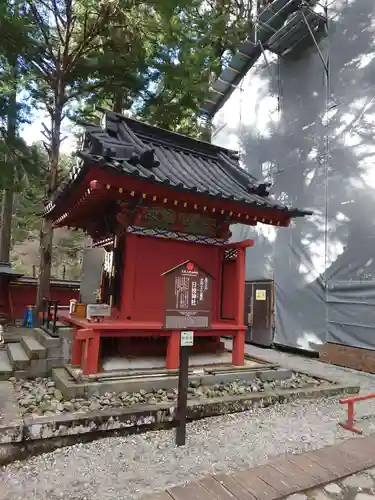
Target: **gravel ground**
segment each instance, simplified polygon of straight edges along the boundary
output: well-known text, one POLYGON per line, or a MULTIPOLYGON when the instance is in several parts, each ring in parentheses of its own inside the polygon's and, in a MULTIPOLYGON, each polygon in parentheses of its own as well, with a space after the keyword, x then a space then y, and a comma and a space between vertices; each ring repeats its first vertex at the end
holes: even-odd
MULTIPOLYGON (((49 378, 38 378, 34 380, 17 380, 11 377, 17 396, 21 416, 38 417, 42 415, 51 415, 69 412, 85 412, 102 410, 142 404, 154 404, 166 401, 175 401, 177 397, 177 389, 168 391, 161 389, 148 393, 144 390, 134 393, 123 392, 118 394, 109 392, 100 397, 95 395, 90 398, 76 398, 65 400, 61 391, 57 389, 53 380, 49 378)), ((293 373, 292 377, 284 380, 264 381, 257 378, 251 381, 239 380, 228 383, 221 383, 213 385, 200 385, 199 381, 192 381, 188 390, 188 398, 204 400, 214 397, 221 397, 231 395, 241 395, 253 392, 263 392, 269 390, 298 388, 314 386, 318 386, 327 382, 309 377, 303 374, 293 373)))
MULTIPOLYGON (((184 482, 209 473, 227 472, 259 465, 276 456, 289 452, 296 453, 318 448, 352 436, 336 424, 346 413, 338 404, 336 397, 319 400, 296 402, 198 421, 188 425, 187 434, 187 447, 175 448, 173 431, 162 431, 127 437, 107 438, 93 443, 77 445, 6 466, 0 472, 0 500, 54 500, 60 498, 72 500, 112 500, 117 499, 136 500, 146 493, 184 482)), ((251 347, 249 353, 297 370, 313 370, 315 375, 340 377, 341 382, 359 383, 365 393, 374 388, 375 376, 368 375, 323 364, 315 360, 310 360, 274 351, 258 349, 251 347)), ((368 419, 358 423, 366 433, 375 431, 375 419, 368 419)), ((361 414, 375 411, 365 402, 361 407, 361 414)))

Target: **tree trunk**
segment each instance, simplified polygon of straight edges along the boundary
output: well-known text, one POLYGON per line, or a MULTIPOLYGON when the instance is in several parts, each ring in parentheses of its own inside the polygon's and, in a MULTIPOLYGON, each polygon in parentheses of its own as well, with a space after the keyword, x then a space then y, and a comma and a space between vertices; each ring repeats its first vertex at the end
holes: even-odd
MULTIPOLYGON (((16 137, 17 121, 17 103, 16 99, 17 95, 16 80, 14 80, 13 88, 9 97, 7 120, 7 139, 10 153, 8 155, 7 162, 10 163, 10 173, 6 188, 3 193, 1 215, 0 244, 0 261, 10 262, 11 239, 12 227, 13 206, 14 186, 14 176, 15 172, 14 157, 11 152, 13 143, 16 137)), ((14 72, 17 70, 14 67, 14 72)))
MULTIPOLYGON (((6 190, 3 191, 2 203, 1 216, 1 222, 2 220, 0 235, 0 261, 7 262, 11 261, 10 260, 11 238, 12 228, 13 198, 13 186, 9 185, 6 190)), ((13 184, 13 179, 9 183, 13 184)), ((13 178, 13 171, 12 176, 13 178)))
POLYGON ((124 105, 124 92, 120 90, 114 94, 113 103, 113 108, 112 110, 116 113, 122 114, 123 113, 124 105))
MULTIPOLYGON (((50 299, 50 285, 53 241, 53 233, 52 220, 48 218, 43 220, 40 235, 40 262, 38 280, 38 285, 35 312, 36 318, 39 318, 39 314, 42 309, 43 299, 50 299)), ((49 171, 48 182, 46 192, 48 202, 57 187, 57 178, 59 158, 61 140, 60 139, 62 107, 57 104, 55 113, 51 117, 51 145, 49 163, 49 171)))

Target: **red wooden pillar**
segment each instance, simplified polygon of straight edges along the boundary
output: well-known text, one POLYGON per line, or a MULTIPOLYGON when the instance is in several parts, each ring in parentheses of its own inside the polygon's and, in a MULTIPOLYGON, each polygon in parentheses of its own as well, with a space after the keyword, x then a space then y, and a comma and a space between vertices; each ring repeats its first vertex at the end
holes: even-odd
POLYGON ((232 362, 233 366, 239 366, 244 365, 245 343, 245 327, 243 323, 244 319, 245 296, 246 249, 246 246, 237 246, 236 271, 236 284, 237 288, 236 295, 236 301, 235 320, 239 328, 235 335, 233 337, 232 362))
POLYGON ((87 338, 85 342, 85 348, 84 361, 83 374, 86 375, 98 373, 99 369, 99 362, 100 340, 100 332, 94 330, 91 338, 87 338))
POLYGON ((131 319, 133 311, 133 303, 134 289, 136 277, 137 248, 138 236, 130 234, 126 234, 125 251, 125 263, 123 277, 122 300, 120 314, 121 318, 131 319))
POLYGON ((81 366, 82 360, 83 341, 77 338, 77 330, 76 330, 74 335, 74 339, 72 347, 72 358, 71 362, 73 366, 81 366))
POLYGON ((238 330, 234 336, 233 337, 232 360, 232 365, 235 366, 240 366, 244 365, 245 343, 245 331, 243 330, 238 330))
POLYGON ((179 360, 180 338, 180 331, 171 331, 168 338, 167 345, 166 368, 172 370, 178 369, 179 365, 179 360))

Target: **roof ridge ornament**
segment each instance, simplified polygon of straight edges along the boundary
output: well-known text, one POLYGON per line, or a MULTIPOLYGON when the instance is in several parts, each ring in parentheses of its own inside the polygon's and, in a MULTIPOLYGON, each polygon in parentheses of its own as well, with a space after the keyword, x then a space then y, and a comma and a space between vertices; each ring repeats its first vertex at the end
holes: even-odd
POLYGON ((270 188, 272 187, 272 183, 266 182, 262 183, 260 183, 256 185, 248 185, 248 192, 252 194, 255 194, 259 196, 264 198, 269 196, 270 194, 270 188))
POLYGON ((139 160, 140 165, 141 165, 145 168, 151 169, 156 168, 160 165, 160 163, 156 158, 154 149, 149 149, 147 150, 146 150, 140 155, 139 160))

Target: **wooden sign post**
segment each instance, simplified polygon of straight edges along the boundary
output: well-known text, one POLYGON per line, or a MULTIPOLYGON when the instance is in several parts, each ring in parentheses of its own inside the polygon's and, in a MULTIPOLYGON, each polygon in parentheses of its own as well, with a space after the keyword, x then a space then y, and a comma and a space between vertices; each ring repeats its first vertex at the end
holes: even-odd
POLYGON ((212 276, 204 271, 192 261, 187 261, 164 273, 165 279, 165 302, 164 329, 181 330, 180 339, 178 396, 177 413, 176 446, 185 446, 186 438, 187 400, 189 358, 190 351, 194 343, 194 330, 211 328, 212 288, 212 276))
POLYGON ((187 400, 188 378, 189 354, 194 342, 194 331, 182 331, 180 338, 179 369, 178 391, 177 412, 176 444, 176 445, 181 446, 185 445, 186 439, 187 400))

